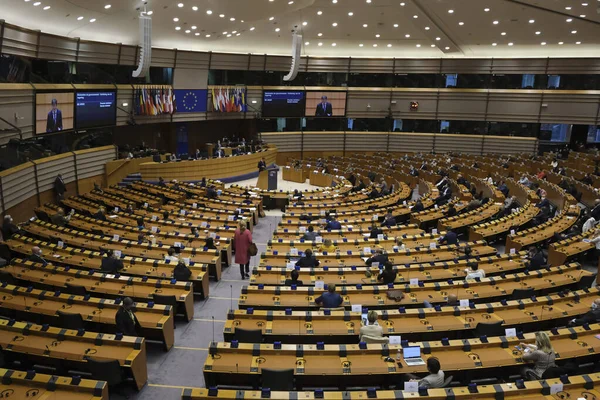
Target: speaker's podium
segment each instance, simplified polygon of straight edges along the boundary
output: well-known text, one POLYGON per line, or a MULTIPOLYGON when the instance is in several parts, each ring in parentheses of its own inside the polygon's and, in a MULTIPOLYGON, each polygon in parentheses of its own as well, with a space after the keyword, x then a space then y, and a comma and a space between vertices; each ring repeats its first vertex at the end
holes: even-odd
POLYGON ((258 188, 264 190, 277 190, 277 184, 278 172, 279 168, 275 166, 272 166, 263 171, 260 171, 259 174, 257 185, 258 188))

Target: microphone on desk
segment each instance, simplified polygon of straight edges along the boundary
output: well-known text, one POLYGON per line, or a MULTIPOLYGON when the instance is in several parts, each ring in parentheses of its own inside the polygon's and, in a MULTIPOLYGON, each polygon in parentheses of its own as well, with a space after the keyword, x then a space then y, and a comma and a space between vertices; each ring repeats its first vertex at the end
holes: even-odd
POLYGON ((49 349, 48 345, 45 345, 45 347, 48 352, 49 353, 50 353, 50 349, 49 349))
POLYGON ((233 293, 232 284, 230 284, 230 309, 233 310, 233 293))
POLYGON ((215 341, 215 319, 213 315, 212 318, 212 334, 213 332, 212 339, 213 344, 215 341))
POLYGON ((236 373, 239 373, 239 367, 237 362, 236 365, 236 373))

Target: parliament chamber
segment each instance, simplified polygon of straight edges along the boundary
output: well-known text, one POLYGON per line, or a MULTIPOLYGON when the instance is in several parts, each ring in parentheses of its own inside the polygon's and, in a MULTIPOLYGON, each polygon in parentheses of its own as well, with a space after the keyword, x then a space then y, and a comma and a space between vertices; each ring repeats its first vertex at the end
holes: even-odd
POLYGON ((600 399, 600 56, 600 8, 595 2, 506 0, 367 0, 223 0, 212 2, 154 0, 123 2, 3 0, 0 21, 0 398, 21 400, 400 399, 600 399))

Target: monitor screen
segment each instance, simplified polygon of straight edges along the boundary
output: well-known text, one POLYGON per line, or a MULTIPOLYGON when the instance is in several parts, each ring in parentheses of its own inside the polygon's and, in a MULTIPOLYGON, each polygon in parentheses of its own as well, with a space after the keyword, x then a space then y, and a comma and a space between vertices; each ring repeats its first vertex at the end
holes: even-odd
POLYGON ((587 142, 588 143, 600 143, 600 127, 599 127, 595 125, 590 125, 588 129, 587 142))
POLYGON ((419 346, 416 346, 412 347, 408 347, 404 348, 403 352, 404 354, 404 358, 416 358, 420 357, 420 348, 419 346))
POLYGON ((305 92, 301 91, 264 91, 263 96, 262 115, 265 117, 304 117, 305 101, 305 92))
POLYGON ((54 133, 64 131, 72 130, 74 126, 74 92, 36 92, 36 116, 35 133, 39 134, 54 133))
POLYGON ((315 92, 306 92, 306 116, 323 117, 344 117, 346 114, 346 97, 347 93, 342 91, 315 91, 315 92))
POLYGON ((76 95, 76 129, 83 129, 96 127, 111 126, 116 124, 116 92, 78 92, 76 95))

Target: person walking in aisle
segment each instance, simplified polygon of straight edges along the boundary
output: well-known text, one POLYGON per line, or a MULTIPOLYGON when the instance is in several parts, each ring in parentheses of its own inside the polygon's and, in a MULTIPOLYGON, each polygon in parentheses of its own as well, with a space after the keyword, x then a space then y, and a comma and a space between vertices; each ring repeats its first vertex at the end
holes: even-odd
POLYGON ((246 228, 246 222, 241 221, 238 229, 236 229, 234 238, 235 250, 235 262, 240 265, 240 273, 242 279, 249 278, 249 266, 251 257, 249 253, 249 248, 252 241, 252 235, 250 231, 246 228))

